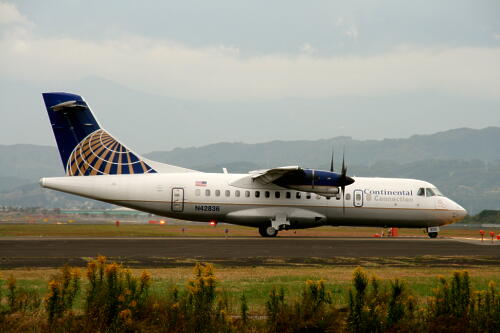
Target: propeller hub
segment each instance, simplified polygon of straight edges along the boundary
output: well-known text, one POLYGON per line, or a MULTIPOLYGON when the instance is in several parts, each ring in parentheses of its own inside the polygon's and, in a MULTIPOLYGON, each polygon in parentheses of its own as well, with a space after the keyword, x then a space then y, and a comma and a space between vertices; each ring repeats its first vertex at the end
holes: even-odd
POLYGON ((356 181, 352 178, 348 176, 345 177, 345 183, 344 181, 345 186, 346 186, 350 185, 356 181))

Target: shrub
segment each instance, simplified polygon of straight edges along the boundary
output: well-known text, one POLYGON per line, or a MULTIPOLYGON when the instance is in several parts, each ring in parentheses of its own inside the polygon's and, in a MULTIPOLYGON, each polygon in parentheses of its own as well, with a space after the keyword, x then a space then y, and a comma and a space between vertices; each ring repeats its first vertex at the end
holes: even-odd
POLYGON ((395 331, 399 332, 410 331, 417 331, 419 328, 414 326, 416 306, 414 299, 407 291, 404 283, 397 279, 389 282, 389 291, 382 289, 380 280, 374 277, 369 280, 365 272, 360 268, 354 270, 352 283, 353 287, 349 289, 349 313, 347 319, 347 327, 350 332, 374 332, 395 331))
POLYGON ((11 274, 7 280, 7 297, 8 313, 20 312, 24 312, 38 310, 41 304, 41 300, 39 294, 36 290, 23 288, 18 288, 16 280, 11 274))
POLYGON ((80 289, 80 273, 78 269, 74 268, 69 268, 68 266, 64 266, 61 271, 61 274, 50 281, 48 285, 49 292, 45 299, 45 307, 47 312, 49 325, 53 324, 55 319, 63 317, 68 310, 71 310, 75 299, 80 289))
POLYGON ((288 325, 289 321, 289 315, 288 306, 285 301, 285 293, 283 287, 279 288, 279 290, 275 287, 273 287, 266 302, 266 308, 267 320, 268 326, 270 331, 283 332, 288 325))
POLYGON ((147 300, 148 292, 150 284, 150 276, 148 272, 143 272, 140 278, 134 277, 129 270, 125 269, 120 265, 115 263, 107 264, 105 257, 100 256, 95 260, 91 261, 87 266, 87 278, 89 282, 86 294, 86 303, 85 308, 89 326, 97 329, 106 330, 115 330, 121 327, 132 326, 134 317, 144 315, 144 307, 147 300))

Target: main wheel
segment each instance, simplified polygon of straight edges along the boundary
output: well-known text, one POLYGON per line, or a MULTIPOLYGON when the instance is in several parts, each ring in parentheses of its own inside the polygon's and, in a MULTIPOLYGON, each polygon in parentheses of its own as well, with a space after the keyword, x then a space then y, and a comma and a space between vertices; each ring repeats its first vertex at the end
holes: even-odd
POLYGON ((264 237, 276 237, 278 233, 278 230, 275 229, 271 226, 262 226, 260 227, 259 228, 259 234, 264 237))
POLYGON ((428 235, 430 238, 437 238, 438 234, 438 232, 429 232, 428 235))

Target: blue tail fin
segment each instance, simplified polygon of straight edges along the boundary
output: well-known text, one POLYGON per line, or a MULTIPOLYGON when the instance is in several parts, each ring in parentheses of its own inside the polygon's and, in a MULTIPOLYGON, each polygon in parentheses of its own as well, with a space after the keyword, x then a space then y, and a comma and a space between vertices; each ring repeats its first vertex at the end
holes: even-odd
POLYGON ((113 174, 125 174, 156 173, 142 158, 125 147, 99 126, 90 109, 81 96, 67 93, 44 93, 43 97, 64 167, 68 176, 79 176, 113 174))

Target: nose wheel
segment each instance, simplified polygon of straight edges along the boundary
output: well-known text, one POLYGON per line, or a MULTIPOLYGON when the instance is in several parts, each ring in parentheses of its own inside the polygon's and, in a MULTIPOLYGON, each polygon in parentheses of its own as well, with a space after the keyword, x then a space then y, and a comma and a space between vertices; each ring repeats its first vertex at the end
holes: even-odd
POLYGON ((428 236, 431 238, 437 238, 439 231, 440 230, 439 227, 428 227, 427 230, 428 236))
POLYGON ((259 227, 259 234, 264 237, 276 237, 278 233, 278 230, 271 226, 263 226, 259 227))

